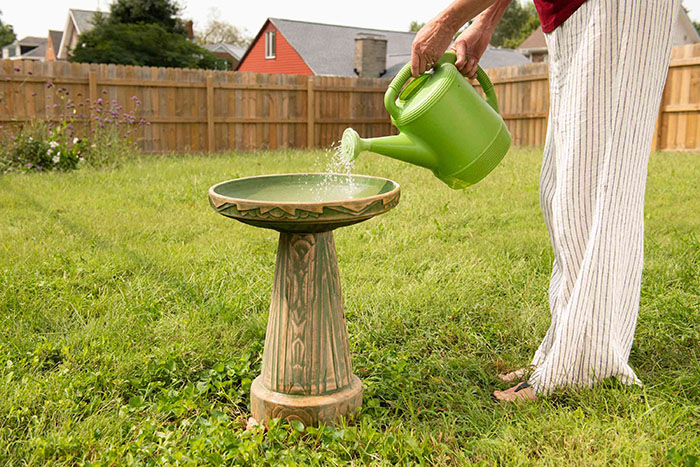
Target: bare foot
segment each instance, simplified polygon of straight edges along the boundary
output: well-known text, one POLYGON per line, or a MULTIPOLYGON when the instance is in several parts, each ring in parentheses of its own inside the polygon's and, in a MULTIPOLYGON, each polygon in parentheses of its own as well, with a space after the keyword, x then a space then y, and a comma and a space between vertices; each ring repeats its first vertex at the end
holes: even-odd
POLYGON ((522 381, 528 377, 536 367, 532 366, 530 367, 524 367, 508 373, 503 373, 498 375, 498 378, 504 382, 509 383, 518 381, 522 381))
POLYGON ((529 384, 525 382, 512 387, 504 391, 494 391, 493 396, 498 401, 517 402, 526 401, 524 402, 536 401, 537 397, 529 384))

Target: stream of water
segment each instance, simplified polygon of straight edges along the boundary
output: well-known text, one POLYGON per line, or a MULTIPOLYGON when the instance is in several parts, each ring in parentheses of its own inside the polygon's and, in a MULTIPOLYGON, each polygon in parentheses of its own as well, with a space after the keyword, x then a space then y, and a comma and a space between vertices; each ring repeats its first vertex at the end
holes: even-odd
POLYGON ((330 193, 340 196, 344 199, 350 199, 356 197, 358 189, 352 175, 354 167, 354 163, 349 154, 345 154, 340 140, 324 150, 325 167, 321 169, 325 175, 319 185, 313 188, 314 194, 318 201, 329 199, 330 193))

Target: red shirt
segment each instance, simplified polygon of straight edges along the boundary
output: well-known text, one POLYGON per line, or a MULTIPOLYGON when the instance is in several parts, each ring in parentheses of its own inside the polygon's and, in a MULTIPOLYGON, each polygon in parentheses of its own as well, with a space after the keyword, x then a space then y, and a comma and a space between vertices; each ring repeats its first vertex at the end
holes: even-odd
POLYGON ((543 32, 548 33, 554 30, 573 14, 586 0, 534 0, 535 6, 538 12, 541 22, 543 32))

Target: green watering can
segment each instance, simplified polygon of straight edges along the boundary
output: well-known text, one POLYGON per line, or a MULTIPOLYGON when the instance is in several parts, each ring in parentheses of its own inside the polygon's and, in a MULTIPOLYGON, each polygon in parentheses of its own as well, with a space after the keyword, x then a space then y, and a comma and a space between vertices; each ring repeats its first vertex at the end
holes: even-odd
POLYGON ((455 67, 456 57, 455 52, 449 51, 437 63, 432 72, 428 72, 413 80, 401 90, 411 76, 410 63, 405 65, 391 83, 385 94, 384 103, 393 123, 400 131, 399 135, 366 139, 360 138, 355 130, 348 128, 343 134, 341 144, 343 153, 354 159, 363 151, 370 151, 430 169, 441 180, 454 189, 462 189, 479 181, 495 168, 509 149, 512 137, 498 111, 497 99, 491 82, 480 66, 477 71, 477 78, 486 96, 485 101, 455 67))

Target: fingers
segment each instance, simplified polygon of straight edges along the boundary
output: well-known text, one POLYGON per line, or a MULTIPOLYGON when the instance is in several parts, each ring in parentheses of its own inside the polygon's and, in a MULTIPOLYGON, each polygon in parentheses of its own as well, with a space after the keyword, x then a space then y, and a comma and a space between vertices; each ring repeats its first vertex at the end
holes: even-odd
POLYGON ((464 75, 472 79, 475 79, 478 67, 478 63, 475 59, 471 58, 467 64, 464 71, 463 72, 464 75))
POLYGON ((465 43, 461 41, 458 41, 450 48, 455 51, 457 58, 455 65, 461 74, 472 79, 476 77, 476 71, 478 67, 478 60, 467 55, 467 48, 465 43))
POLYGON ((420 55, 414 50, 413 49, 411 56, 411 72, 413 77, 415 77, 419 76, 422 72, 420 69, 420 55))
POLYGON ((428 61, 425 56, 425 55, 414 50, 412 53, 411 62, 411 71, 413 77, 417 77, 425 72, 428 68, 428 61))
POLYGON ((466 64, 467 57, 466 56, 466 44, 460 41, 456 43, 450 48, 455 51, 457 59, 456 58, 455 66, 461 71, 462 67, 466 64))

